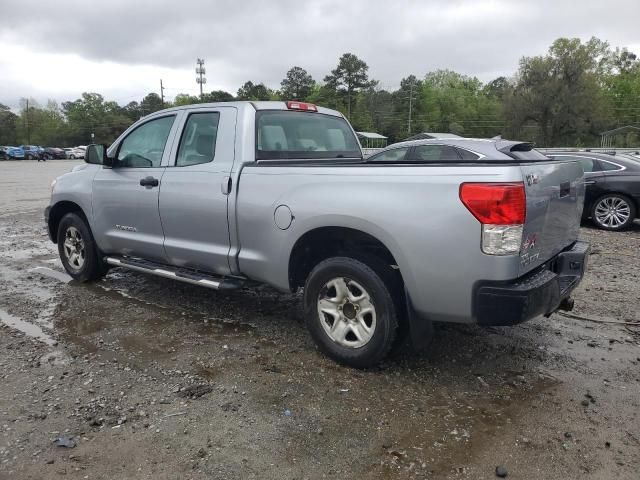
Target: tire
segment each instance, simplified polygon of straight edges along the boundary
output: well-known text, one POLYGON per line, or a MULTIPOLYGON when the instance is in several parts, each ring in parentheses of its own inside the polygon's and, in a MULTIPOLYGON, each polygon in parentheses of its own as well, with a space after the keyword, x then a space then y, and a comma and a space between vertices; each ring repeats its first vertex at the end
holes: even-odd
POLYGON ((320 262, 308 276, 304 291, 304 308, 306 325, 313 339, 321 351, 339 363, 356 368, 366 368, 374 366, 384 359, 394 345, 399 325, 397 305, 393 297, 395 289, 393 277, 387 275, 375 265, 370 266, 359 260, 347 257, 333 257, 320 262))
POLYGON ((94 241, 91 231, 83 218, 75 213, 68 213, 60 221, 57 234, 57 239, 59 254, 63 265, 68 274, 75 280, 82 282, 88 282, 102 278, 108 270, 102 259, 102 255, 94 241))
POLYGON ((26 156, 27 160, 31 160, 34 158, 30 155, 28 155, 26 156))
POLYGON ((70 159, 76 159, 76 156, 72 154, 71 156, 70 154, 70 159))
POLYGON ((636 207, 633 201, 627 196, 620 194, 605 194, 594 202, 591 209, 591 217, 593 222, 598 228, 611 231, 621 231, 630 227, 633 223, 636 216, 636 207))

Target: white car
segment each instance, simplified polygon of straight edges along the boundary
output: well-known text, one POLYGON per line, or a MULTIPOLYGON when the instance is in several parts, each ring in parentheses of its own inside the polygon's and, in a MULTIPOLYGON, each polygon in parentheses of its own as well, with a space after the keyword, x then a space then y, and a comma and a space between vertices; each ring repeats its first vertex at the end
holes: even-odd
POLYGON ((85 155, 85 150, 78 147, 73 147, 75 148, 64 148, 65 153, 67 158, 70 159, 83 159, 85 155))

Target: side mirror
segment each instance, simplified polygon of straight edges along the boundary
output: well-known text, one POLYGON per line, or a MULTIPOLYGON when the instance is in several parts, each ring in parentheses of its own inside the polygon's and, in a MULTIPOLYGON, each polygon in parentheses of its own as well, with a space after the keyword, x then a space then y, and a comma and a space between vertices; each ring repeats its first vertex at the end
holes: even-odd
POLYGON ((108 159, 107 154, 107 149, 106 145, 102 144, 92 144, 87 146, 85 154, 85 163, 92 164, 108 166, 108 164, 111 159, 108 159))

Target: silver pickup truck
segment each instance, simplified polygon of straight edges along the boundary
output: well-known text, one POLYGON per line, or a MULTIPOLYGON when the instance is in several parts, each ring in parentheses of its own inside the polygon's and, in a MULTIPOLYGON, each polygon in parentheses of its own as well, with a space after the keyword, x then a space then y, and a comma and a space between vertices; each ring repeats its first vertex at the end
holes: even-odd
POLYGON ((507 326, 573 306, 570 294, 583 277, 589 245, 577 240, 584 193, 583 168, 575 161, 551 161, 526 143, 500 140, 447 139, 397 144, 365 160, 353 129, 339 112, 300 102, 241 102, 187 106, 158 111, 136 122, 109 147, 91 144, 86 153, 87 166, 56 178, 45 216, 51 241, 57 243, 63 266, 74 279, 83 282, 100 279, 110 267, 121 267, 214 289, 235 289, 261 281, 285 292, 304 288, 304 310, 307 327, 320 349, 338 362, 357 367, 373 366, 409 337, 417 348, 428 340, 432 322, 456 322, 507 326))

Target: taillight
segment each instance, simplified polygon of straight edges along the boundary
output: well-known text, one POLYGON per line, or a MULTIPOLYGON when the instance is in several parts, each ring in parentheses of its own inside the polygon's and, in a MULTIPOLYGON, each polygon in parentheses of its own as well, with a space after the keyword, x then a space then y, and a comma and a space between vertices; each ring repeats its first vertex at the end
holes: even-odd
POLYGON ((460 199, 466 207, 482 225, 482 251, 487 254, 494 255, 508 255, 517 254, 520 250, 522 241, 523 227, 526 216, 526 199, 524 185, 521 181, 517 183, 463 183, 460 187, 460 199))
POLYGON ((312 112, 317 112, 317 108, 316 105, 310 103, 294 101, 287 101, 286 104, 288 109, 293 110, 298 110, 312 112))

